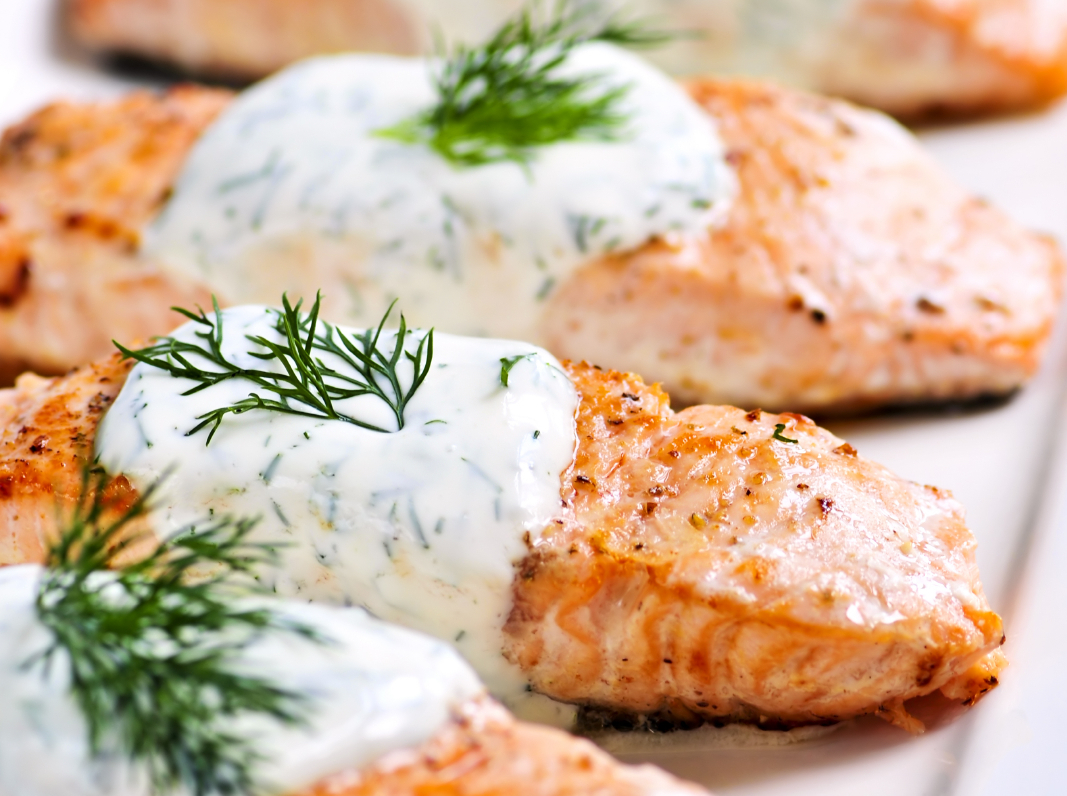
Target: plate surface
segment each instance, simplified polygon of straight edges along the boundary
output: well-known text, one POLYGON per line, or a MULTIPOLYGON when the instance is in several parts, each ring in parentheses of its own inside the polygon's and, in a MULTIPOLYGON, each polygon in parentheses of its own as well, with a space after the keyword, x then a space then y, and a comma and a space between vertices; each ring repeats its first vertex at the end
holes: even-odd
MULTIPOLYGON (((831 425, 832 430, 850 440, 861 452, 909 478, 951 489, 967 508, 970 523, 979 542, 979 561, 989 601, 1006 619, 1010 665, 1000 687, 973 710, 962 713, 933 704, 919 706, 937 717, 922 737, 913 738, 876 719, 863 719, 817 737, 782 746, 780 734, 769 734, 761 745, 741 744, 730 733, 670 740, 673 748, 624 752, 624 760, 653 762, 729 796, 815 795, 924 796, 1019 793, 1052 794, 1067 792, 1067 689, 1060 687, 1061 670, 1067 660, 1067 577, 1059 568, 1067 568, 1067 425, 1064 421, 1064 386, 1067 382, 1067 328, 1063 323, 1040 377, 1012 401, 993 408, 907 414, 831 425)), ((1049 111, 1026 117, 923 131, 920 135, 936 158, 965 186, 1003 208, 1023 223, 1067 240, 1067 103, 1049 111)), ((0 125, 6 126, 42 104, 59 98, 102 99, 150 82, 108 73, 68 49, 57 34, 51 0, 4 0, 0 5, 0 125)))

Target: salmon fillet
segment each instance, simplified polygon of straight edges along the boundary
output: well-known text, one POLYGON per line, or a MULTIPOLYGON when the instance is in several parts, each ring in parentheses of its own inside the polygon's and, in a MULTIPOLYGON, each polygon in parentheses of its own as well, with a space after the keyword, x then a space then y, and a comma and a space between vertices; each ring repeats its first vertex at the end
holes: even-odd
POLYGON ((296 796, 485 796, 501 796, 518 793, 534 796, 584 796, 593 794, 607 796, 696 796, 707 791, 681 782, 651 766, 624 766, 586 740, 578 739, 560 731, 518 722, 496 703, 486 700, 471 702, 453 722, 420 748, 390 753, 366 770, 341 773, 296 796))
POLYGON ((856 7, 832 37, 828 56, 817 72, 812 87, 830 94, 840 95, 905 118, 920 118, 932 115, 973 115, 1026 109, 1045 105, 1067 93, 1067 5, 1043 0, 867 0, 856 7))
MULTIPOLYGON (((556 699, 611 713, 653 715, 686 724, 707 719, 755 721, 770 726, 829 722, 875 711, 911 730, 921 728, 903 709, 903 700, 941 690, 953 699, 971 703, 996 684, 1003 661, 1003 625, 982 594, 974 543, 959 504, 944 491, 903 481, 804 417, 704 405, 673 413, 666 393, 634 376, 574 363, 565 365, 579 392, 577 453, 561 477, 563 516, 540 537, 517 567, 505 654, 526 673, 535 689, 556 699)), ((0 565, 41 560, 42 542, 56 533, 56 504, 71 501, 102 414, 121 388, 129 367, 115 356, 60 378, 22 377, 14 390, 0 391, 0 565)))
MULTIPOLYGON (((91 458, 97 425, 125 382, 132 364, 115 357, 86 366, 64 378, 46 379, 27 372, 19 378, 15 389, 0 390, 0 566, 18 563, 44 563, 45 541, 53 538, 59 516, 78 499, 81 489, 83 468, 91 458)), ((130 504, 137 497, 134 488, 120 474, 110 487, 116 491, 117 509, 130 504)))
POLYGON ((56 374, 109 352, 112 338, 128 340, 172 328, 181 317, 168 311, 171 305, 210 302, 210 294, 200 286, 185 284, 140 259, 137 254, 142 229, 164 201, 192 143, 229 100, 229 92, 191 87, 178 87, 160 96, 138 91, 115 103, 92 105, 59 102, 46 107, 5 131, 0 143, 0 381, 7 384, 23 369, 56 374))
MULTIPOLYGON (((846 97, 912 119, 933 112, 964 114, 1023 109, 1045 104, 1067 91, 1067 15, 1058 3, 1041 0, 853 0, 839 15, 811 8, 801 31, 781 42, 758 21, 773 14, 773 7, 740 10, 732 3, 645 5, 671 28, 699 27, 706 34, 697 40, 682 39, 652 57, 681 74, 739 72, 784 80, 795 85, 846 97)), ((483 13, 442 15, 432 6, 420 8, 391 0, 67 0, 67 25, 77 40, 95 50, 133 53, 196 73, 250 80, 260 78, 303 56, 348 50, 364 50, 410 54, 430 44, 426 31, 434 24, 442 26, 450 39, 477 40, 519 6, 517 0, 469 1, 483 13)), ((804 11, 782 9, 784 24, 804 11)))
MULTIPOLYGON (((657 241, 625 256, 587 264, 546 300, 539 343, 561 356, 639 372, 664 383, 680 403, 727 403, 817 412, 1008 393, 1023 384, 1040 363, 1062 295, 1063 256, 1053 241, 1027 231, 953 184, 907 134, 884 117, 835 101, 759 84, 704 79, 688 85, 693 96, 716 118, 740 180, 740 192, 723 225, 704 238, 671 245, 657 241)), ((184 86, 158 98, 139 93, 119 102, 90 105, 55 103, 7 131, 0 143, 0 377, 26 369, 55 374, 110 352, 112 338, 125 342, 167 332, 184 320, 167 307, 208 303, 207 286, 189 284, 135 254, 139 234, 164 198, 193 141, 230 98, 226 92, 184 86)), ((325 284, 327 311, 332 287, 325 284)))
POLYGON ((515 582, 508 654, 530 677, 535 689, 560 699, 627 713, 658 714, 684 723, 709 718, 751 721, 777 726, 833 721, 875 711, 909 729, 919 729, 901 708, 902 701, 939 690, 969 702, 995 685, 1003 660, 1003 625, 983 596, 975 556, 976 542, 964 523, 963 508, 944 491, 902 480, 803 416, 703 405, 673 413, 666 393, 635 376, 572 364, 567 368, 579 392, 577 457, 561 480, 570 517, 535 543, 515 582))
POLYGON ((741 187, 724 224, 706 238, 673 247, 663 243, 588 265, 559 290, 546 311, 544 345, 558 355, 635 371, 661 382, 682 403, 710 402, 819 412, 1010 393, 1038 368, 1061 301, 1065 258, 1054 241, 1021 228, 1001 212, 957 187, 934 163, 911 136, 883 116, 837 101, 762 84, 702 79, 689 84, 690 93, 717 120, 741 187))
POLYGON ((408 54, 416 54, 422 37, 409 13, 400 4, 381 0, 197 0, 148 0, 144 2, 112 2, 108 0, 67 0, 66 23, 74 38, 92 49, 128 53, 171 64, 195 74, 251 82, 275 71, 294 61, 315 54, 354 50, 408 54))

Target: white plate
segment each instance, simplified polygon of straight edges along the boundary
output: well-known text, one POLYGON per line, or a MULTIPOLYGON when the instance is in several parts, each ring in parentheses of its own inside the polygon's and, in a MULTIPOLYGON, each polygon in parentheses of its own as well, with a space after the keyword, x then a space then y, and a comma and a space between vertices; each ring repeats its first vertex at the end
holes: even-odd
MULTIPOLYGON (((968 509, 969 520, 979 543, 979 561, 989 601, 1006 617, 1010 665, 1000 687, 974 709, 931 726, 925 735, 913 738, 876 719, 863 719, 817 738, 783 746, 737 746, 731 733, 718 733, 695 746, 696 736, 671 738, 669 748, 622 755, 625 759, 651 761, 724 794, 751 796, 779 794, 933 796, 944 794, 1067 794, 1067 690, 1060 687, 1060 668, 1067 665, 1067 572, 1067 510, 1067 424, 1062 422, 1064 387, 1067 382, 1067 333, 1062 333, 1039 378, 1016 399, 1000 407, 962 413, 913 414, 832 425, 865 454, 908 478, 952 489, 968 509)), ((1035 116, 927 131, 921 135, 933 153, 961 183, 1007 210, 1022 222, 1067 240, 1067 104, 1035 116)), ((79 99, 110 97, 129 89, 133 82, 104 73, 66 48, 56 34, 51 0, 0 0, 0 124, 7 125, 41 104, 61 97, 79 99)), ((784 740, 773 734, 766 742, 784 740)))

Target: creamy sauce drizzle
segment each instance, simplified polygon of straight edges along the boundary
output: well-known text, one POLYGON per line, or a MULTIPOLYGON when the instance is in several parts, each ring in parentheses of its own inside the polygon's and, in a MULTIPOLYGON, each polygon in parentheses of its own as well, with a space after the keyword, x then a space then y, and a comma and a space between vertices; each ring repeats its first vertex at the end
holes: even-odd
POLYGON ((630 85, 622 110, 630 117, 620 142, 564 142, 540 148, 528 167, 509 162, 457 169, 426 146, 404 144, 374 135, 433 104, 432 61, 352 54, 319 58, 295 65, 242 94, 205 133, 188 158, 170 200, 146 236, 145 253, 187 277, 202 281, 231 303, 275 301, 283 290, 306 297, 323 287, 328 317, 370 325, 398 295, 413 322, 455 333, 538 340, 542 302, 579 266, 604 255, 635 249, 653 238, 701 234, 721 215, 733 191, 733 179, 712 119, 674 82, 631 53, 598 42, 576 48, 563 66, 567 73, 603 75, 598 88, 630 85))
MULTIPOLYGON (((312 627, 334 642, 326 647, 289 635, 265 634, 240 652, 236 664, 244 671, 269 678, 280 686, 310 696, 309 725, 289 728, 261 715, 238 718, 231 729, 250 739, 264 760, 254 772, 269 794, 285 794, 301 790, 330 775, 363 767, 392 750, 417 747, 442 728, 459 705, 483 692, 475 674, 447 645, 371 618, 364 611, 258 600, 255 604, 312 627)), ((23 663, 51 644, 51 632, 38 620, 34 604, 41 567, 26 565, 0 569, 0 792, 8 796, 147 796, 151 791, 143 769, 116 752, 90 756, 85 720, 70 692, 69 660, 60 654, 46 672, 41 667, 25 668, 23 663)))
MULTIPOLYGON (((496 694, 513 706, 524 698, 527 679, 502 656, 502 628, 511 607, 514 566, 527 552, 524 533, 534 540, 561 510, 560 477, 575 453, 576 390, 553 356, 527 343, 437 335, 430 374, 406 407, 404 428, 393 433, 374 432, 346 423, 257 410, 226 419, 207 448, 205 431, 186 437, 198 415, 247 396, 256 386, 232 379, 190 396, 181 396, 193 383, 138 363, 98 430, 95 450, 110 472, 126 474, 142 490, 175 465, 153 519, 158 531, 168 533, 212 513, 262 517, 255 534, 258 539, 285 541, 280 569, 262 573, 264 583, 283 596, 365 607, 378 617, 427 632, 455 644, 496 694), (504 388, 500 381, 501 358, 520 356, 504 388)), ((247 333, 280 341, 272 315, 265 307, 247 306, 224 311, 224 352, 240 366, 263 368, 265 363, 248 355, 247 333)), ((339 411, 387 427, 392 419, 384 402, 372 395, 337 402, 339 411)), ((188 323, 173 335, 192 342, 194 325, 188 323)), ((379 347, 391 352, 395 333, 386 333, 379 347)), ((343 372, 346 366, 323 354, 324 363, 343 372)))

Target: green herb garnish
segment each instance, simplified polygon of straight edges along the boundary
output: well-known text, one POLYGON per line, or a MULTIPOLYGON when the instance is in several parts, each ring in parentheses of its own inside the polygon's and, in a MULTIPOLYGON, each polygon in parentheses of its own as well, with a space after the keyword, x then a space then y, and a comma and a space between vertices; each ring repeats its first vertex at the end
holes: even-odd
POLYGON ((786 428, 785 424, 780 423, 775 425, 775 430, 771 438, 789 443, 797 444, 799 440, 789 438, 783 435, 786 428))
POLYGON ((406 143, 427 145, 456 166, 471 167, 498 161, 530 162, 534 148, 562 141, 609 141, 621 138, 628 118, 619 106, 630 86, 597 89, 597 83, 606 76, 599 73, 563 77, 559 70, 572 50, 583 42, 601 41, 627 46, 649 46, 666 42, 672 34, 649 30, 644 20, 624 21, 618 14, 604 15, 594 3, 560 1, 542 22, 536 6, 525 9, 502 26, 484 45, 472 48, 458 45, 444 60, 434 79, 438 101, 431 108, 390 128, 375 131, 377 135, 406 143))
POLYGON ((238 415, 251 410, 266 410, 313 418, 344 421, 377 432, 387 433, 391 430, 336 411, 335 401, 371 394, 385 402, 395 417, 398 430, 404 427, 404 409, 428 375, 433 357, 433 328, 419 339, 414 351, 409 350, 409 338, 415 339, 402 314, 391 352, 381 348, 383 328, 397 301, 392 302, 376 329, 349 336, 319 318, 321 295, 317 295, 310 313, 301 315, 302 300, 293 306, 283 294, 283 310, 271 310, 277 317, 275 328, 285 341, 278 343, 256 335, 244 336, 261 350, 247 352, 255 358, 282 365, 278 371, 243 368, 230 361, 222 351, 223 333, 222 313, 213 297, 213 320, 201 308, 198 314, 179 307, 171 308, 205 328, 195 333, 201 342, 193 344, 170 337, 159 338, 154 345, 134 351, 114 342, 125 358, 130 358, 197 383, 181 395, 190 395, 233 378, 250 382, 275 396, 266 398, 253 391, 248 397, 198 416, 199 423, 186 433, 191 435, 210 425, 208 445, 228 413, 238 415), (345 373, 328 367, 314 352, 326 352, 339 358, 346 368, 345 373), (402 356, 412 363, 414 371, 409 385, 403 386, 398 371, 402 356), (206 365, 194 363, 191 358, 206 361, 206 365))
POLYGON ((526 353, 528 354, 517 355, 510 357, 500 357, 501 366, 499 378, 501 385, 505 388, 509 386, 509 378, 511 370, 521 361, 533 357, 534 353, 526 353))
POLYGON ((237 672, 231 664, 237 652, 265 631, 286 631, 317 639, 312 630, 280 619, 268 611, 237 607, 220 589, 221 579, 276 560, 270 548, 247 541, 254 522, 220 518, 198 529, 184 529, 145 557, 116 567, 116 558, 147 539, 136 531, 134 522, 145 515, 154 486, 119 515, 106 497, 108 480, 103 471, 85 469, 81 495, 56 542, 50 548, 36 602, 38 617, 54 634, 53 644, 25 665, 49 667, 62 650, 70 662, 72 694, 87 722, 91 752, 119 751, 146 768, 156 793, 183 787, 196 796, 249 793, 254 783, 251 771, 260 758, 247 739, 223 726, 239 716, 263 713, 287 725, 303 721, 307 700, 266 680, 237 672), (194 583, 187 578, 195 569, 202 576, 194 583), (201 571, 206 565, 216 573, 206 577, 201 571))

